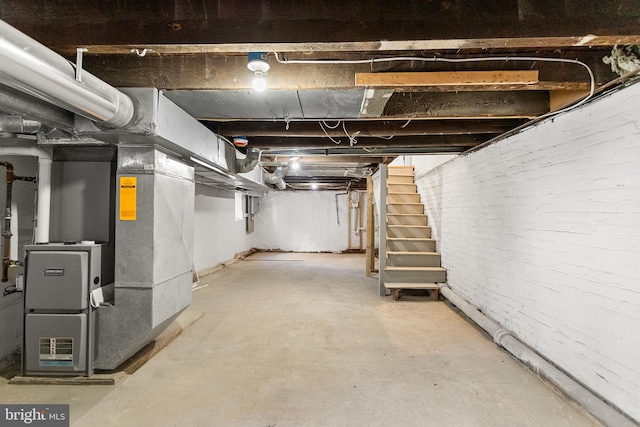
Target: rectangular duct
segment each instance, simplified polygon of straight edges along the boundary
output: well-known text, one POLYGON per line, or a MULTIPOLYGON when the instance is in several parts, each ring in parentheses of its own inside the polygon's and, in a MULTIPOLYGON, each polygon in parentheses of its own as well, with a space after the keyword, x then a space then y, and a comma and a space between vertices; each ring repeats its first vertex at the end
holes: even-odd
POLYGON ((191 302, 195 188, 193 167, 182 162, 151 146, 122 146, 118 149, 116 220, 115 279, 112 298, 107 296, 108 305, 100 306, 97 311, 97 359, 95 365, 96 369, 114 369, 161 333, 191 302), (121 206, 129 201, 135 196, 132 207, 123 215, 121 206), (130 184, 121 186, 122 181, 130 184))

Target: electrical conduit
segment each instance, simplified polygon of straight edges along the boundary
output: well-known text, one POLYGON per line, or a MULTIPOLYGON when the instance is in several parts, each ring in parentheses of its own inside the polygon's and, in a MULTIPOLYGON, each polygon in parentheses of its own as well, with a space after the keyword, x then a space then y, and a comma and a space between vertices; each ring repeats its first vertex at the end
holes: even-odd
POLYGON ((540 377, 551 384, 580 405, 596 419, 608 426, 625 427, 637 426, 634 422, 610 406, 587 389, 541 357, 521 342, 511 333, 480 312, 478 308, 469 303, 453 291, 449 286, 445 285, 440 290, 441 294, 490 335, 498 346, 506 350, 540 377))

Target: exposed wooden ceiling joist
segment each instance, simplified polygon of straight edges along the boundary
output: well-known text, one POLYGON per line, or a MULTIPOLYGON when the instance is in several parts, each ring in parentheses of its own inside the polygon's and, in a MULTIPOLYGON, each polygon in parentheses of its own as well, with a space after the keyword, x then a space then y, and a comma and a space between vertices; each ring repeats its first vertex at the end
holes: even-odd
POLYGON ((357 143, 351 148, 350 141, 347 137, 339 138, 340 144, 336 144, 327 138, 317 138, 303 137, 299 138, 279 137, 255 137, 250 139, 250 146, 258 148, 271 148, 275 149, 282 148, 298 147, 303 150, 306 149, 353 148, 400 147, 412 147, 417 148, 432 147, 473 147, 490 139, 491 135, 453 135, 439 136, 432 136, 421 137, 413 136, 401 136, 388 139, 369 137, 356 137, 357 143))
POLYGON ((403 121, 347 121, 342 124, 330 121, 322 130, 319 122, 269 122, 247 121, 223 122, 205 121, 204 124, 214 132, 228 136, 236 136, 241 135, 249 137, 263 136, 284 137, 337 137, 345 136, 344 127, 351 134, 357 131, 361 137, 423 136, 434 135, 485 134, 500 134, 523 123, 523 120, 472 120, 422 121, 414 120, 409 122, 403 121))
POLYGON ((371 73, 355 73, 355 86, 376 87, 383 87, 392 88, 397 87, 452 86, 480 86, 493 85, 497 86, 518 84, 519 85, 528 85, 538 83, 539 72, 535 70, 523 70, 519 71, 462 71, 440 72, 393 72, 371 73))
MULTIPOLYGON (((221 2, 217 0, 190 1, 186 0, 164 1, 129 0, 121 2, 103 1, 80 2, 42 1, 8 2, 0 5, 0 15, 4 20, 50 45, 136 45, 141 48, 162 44, 259 44, 267 42, 287 43, 350 42, 433 40, 439 43, 401 47, 391 45, 390 50, 453 49, 468 49, 470 40, 482 41, 475 48, 495 48, 523 46, 594 46, 598 44, 637 44, 640 5, 634 0, 615 1, 615 8, 608 2, 559 1, 555 0, 453 1, 404 0, 390 8, 388 2, 367 2, 332 0, 303 2, 283 1, 221 2)), ((389 42, 374 42, 383 47, 389 42)), ((312 44, 308 50, 318 50, 312 44)), ((358 48, 353 50, 378 50, 358 48)))

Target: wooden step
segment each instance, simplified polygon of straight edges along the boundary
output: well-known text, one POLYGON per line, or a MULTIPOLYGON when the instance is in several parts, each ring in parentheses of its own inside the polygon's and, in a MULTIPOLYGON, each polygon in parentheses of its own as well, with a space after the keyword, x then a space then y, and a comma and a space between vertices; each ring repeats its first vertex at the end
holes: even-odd
POLYGON ((387 238, 387 251, 414 252, 435 252, 435 247, 436 243, 434 239, 426 238, 387 238))
POLYGON ((424 213, 424 205, 421 203, 387 203, 387 214, 419 214, 424 213))
POLYGON ((435 252, 419 252, 397 251, 389 251, 386 253, 387 257, 387 266, 392 266, 437 267, 441 267, 441 257, 439 253, 435 252))
POLYGON ((387 196, 387 203, 420 203, 420 194, 413 192, 389 192, 387 196))
POLYGON ((409 238, 413 237, 418 238, 431 238, 431 227, 423 225, 389 225, 387 228, 387 238, 409 238))
POLYGON ((427 226, 427 214, 387 214, 387 225, 420 225, 427 226))
POLYGON ((440 286, 435 283, 418 283, 396 282, 385 283, 386 289, 392 291, 393 298, 395 301, 399 300, 399 291, 405 289, 411 289, 428 290, 429 294, 432 299, 437 301, 439 298, 439 292, 440 286))
POLYGON ((389 184, 412 184, 414 183, 414 179, 413 175, 390 175, 387 180, 388 185, 389 184))
POLYGON ((407 166, 403 165, 397 165, 392 166, 388 166, 388 175, 390 176, 395 175, 393 176, 404 175, 409 175, 413 176, 414 174, 414 166, 410 165, 407 166))
POLYGON ((400 184, 388 183, 387 188, 388 188, 388 192, 393 193, 413 193, 417 194, 417 188, 416 184, 410 183, 400 184))
POLYGON ((384 270, 384 283, 429 283, 446 282, 446 270, 441 267, 407 267, 387 266, 384 270))

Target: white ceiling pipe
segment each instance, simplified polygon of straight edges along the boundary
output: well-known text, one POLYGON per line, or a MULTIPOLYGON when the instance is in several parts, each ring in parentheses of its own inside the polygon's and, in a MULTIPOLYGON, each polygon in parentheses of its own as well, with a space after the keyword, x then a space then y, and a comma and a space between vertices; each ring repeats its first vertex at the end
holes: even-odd
POLYGON ((51 195, 52 150, 33 146, 0 146, 0 156, 29 156, 38 158, 38 168, 37 187, 38 191, 37 206, 37 218, 35 232, 35 243, 45 243, 49 242, 50 215, 51 195))
POLYGON ((131 121, 134 111, 132 100, 123 93, 87 72, 82 72, 82 81, 76 80, 75 67, 64 58, 0 19, 0 82, 21 91, 90 119, 101 122, 112 127, 124 127, 131 121))

